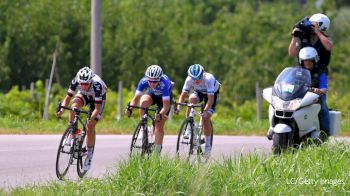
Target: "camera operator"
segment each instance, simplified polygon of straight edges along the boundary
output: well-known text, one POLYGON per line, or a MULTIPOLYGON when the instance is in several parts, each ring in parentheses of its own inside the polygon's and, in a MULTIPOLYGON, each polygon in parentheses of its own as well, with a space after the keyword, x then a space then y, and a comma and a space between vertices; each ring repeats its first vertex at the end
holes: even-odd
POLYGON ((298 22, 295 26, 292 32, 292 39, 289 46, 288 50, 289 56, 297 57, 300 49, 307 46, 310 46, 316 49, 319 56, 318 70, 322 72, 323 71, 328 75, 328 69, 327 67, 329 63, 331 55, 331 50, 333 46, 332 42, 329 39, 324 33, 329 29, 330 24, 330 20, 325 14, 318 13, 311 16, 310 19, 305 18, 298 22))

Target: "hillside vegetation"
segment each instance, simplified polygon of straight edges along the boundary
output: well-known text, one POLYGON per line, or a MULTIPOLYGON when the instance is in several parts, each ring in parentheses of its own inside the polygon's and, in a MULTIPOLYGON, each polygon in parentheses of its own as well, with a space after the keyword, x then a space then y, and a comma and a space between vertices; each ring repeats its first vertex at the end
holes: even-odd
MULTIPOLYGON (((110 0, 102 2, 102 41, 103 45, 102 58, 102 76, 109 88, 108 101, 104 115, 106 119, 114 119, 117 105, 117 96, 115 92, 119 81, 124 81, 124 106, 131 96, 131 90, 143 75, 147 66, 151 64, 159 64, 175 83, 175 96, 181 90, 188 66, 194 63, 200 63, 222 83, 218 108, 218 115, 228 119, 255 120, 255 86, 257 82, 263 87, 272 85, 276 76, 287 66, 296 65, 296 60, 288 56, 287 50, 293 25, 302 18, 320 12, 327 14, 331 20, 331 25, 328 33, 334 44, 330 66, 329 107, 342 111, 344 120, 349 121, 350 76, 350 58, 348 58, 350 51, 350 11, 346 1, 338 1, 325 0, 318 9, 314 0, 301 5, 298 1, 222 1, 218 0, 186 1, 172 1, 156 0, 148 1, 126 0, 110 0)), ((51 98, 50 113, 52 118, 57 101, 63 98, 67 87, 79 68, 90 64, 90 1, 61 1, 57 0, 15 1, 0 1, 0 92, 0 116, 10 115, 28 119, 41 119, 45 94, 43 81, 49 77, 52 61, 52 55, 58 42, 59 53, 51 98), (35 96, 31 97, 29 91, 22 91, 23 87, 29 88, 30 82, 36 82, 35 96)), ((264 119, 266 119, 266 103, 264 103, 264 119)))

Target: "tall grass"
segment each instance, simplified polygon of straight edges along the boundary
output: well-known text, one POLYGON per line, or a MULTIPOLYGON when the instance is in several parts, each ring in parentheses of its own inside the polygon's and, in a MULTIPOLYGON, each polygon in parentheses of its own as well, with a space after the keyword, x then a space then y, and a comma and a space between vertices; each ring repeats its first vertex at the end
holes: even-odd
POLYGON ((135 157, 119 164, 117 172, 102 179, 87 179, 76 182, 66 181, 62 183, 53 183, 47 186, 37 186, 13 189, 9 194, 13 195, 126 195, 251 195, 255 194, 262 195, 321 195, 325 193, 333 195, 344 194, 350 194, 350 168, 350 146, 345 143, 328 143, 321 146, 313 146, 293 153, 283 154, 278 157, 256 153, 240 155, 219 161, 213 161, 206 163, 189 164, 186 161, 153 155, 149 158, 142 159, 135 157))

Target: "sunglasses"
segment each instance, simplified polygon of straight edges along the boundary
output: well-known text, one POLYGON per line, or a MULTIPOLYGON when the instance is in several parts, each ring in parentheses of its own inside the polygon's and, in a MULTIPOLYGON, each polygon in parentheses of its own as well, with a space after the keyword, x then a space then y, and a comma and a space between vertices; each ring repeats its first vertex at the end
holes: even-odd
POLYGON ((157 80, 148 80, 149 83, 156 83, 160 81, 157 80))
POLYGON ((196 79, 192 78, 192 80, 196 81, 200 81, 201 79, 202 78, 198 78, 196 79))

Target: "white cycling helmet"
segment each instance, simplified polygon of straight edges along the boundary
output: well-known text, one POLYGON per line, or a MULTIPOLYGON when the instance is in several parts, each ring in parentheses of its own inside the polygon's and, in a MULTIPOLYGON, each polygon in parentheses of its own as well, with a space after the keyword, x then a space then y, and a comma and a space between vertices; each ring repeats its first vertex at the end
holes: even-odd
POLYGON ((202 76, 204 72, 204 70, 203 66, 202 66, 199 64, 194 64, 190 66, 188 70, 188 77, 189 75, 192 79, 197 80, 201 79, 202 76))
POLYGON ((78 83, 87 83, 91 82, 92 79, 94 75, 93 71, 88 67, 84 67, 80 69, 77 74, 76 77, 78 83))
POLYGON ((311 60, 315 62, 315 64, 318 60, 318 54, 315 48, 311 47, 306 47, 302 48, 299 52, 299 63, 302 63, 302 61, 307 60, 311 60))
POLYGON ((312 15, 309 20, 309 21, 314 22, 316 22, 318 25, 320 30, 323 31, 323 32, 328 30, 330 26, 330 22, 329 18, 326 15, 319 13, 312 15))
POLYGON ((148 67, 145 73, 145 76, 152 79, 156 79, 160 80, 160 79, 163 74, 162 68, 160 66, 156 65, 152 65, 148 67))

